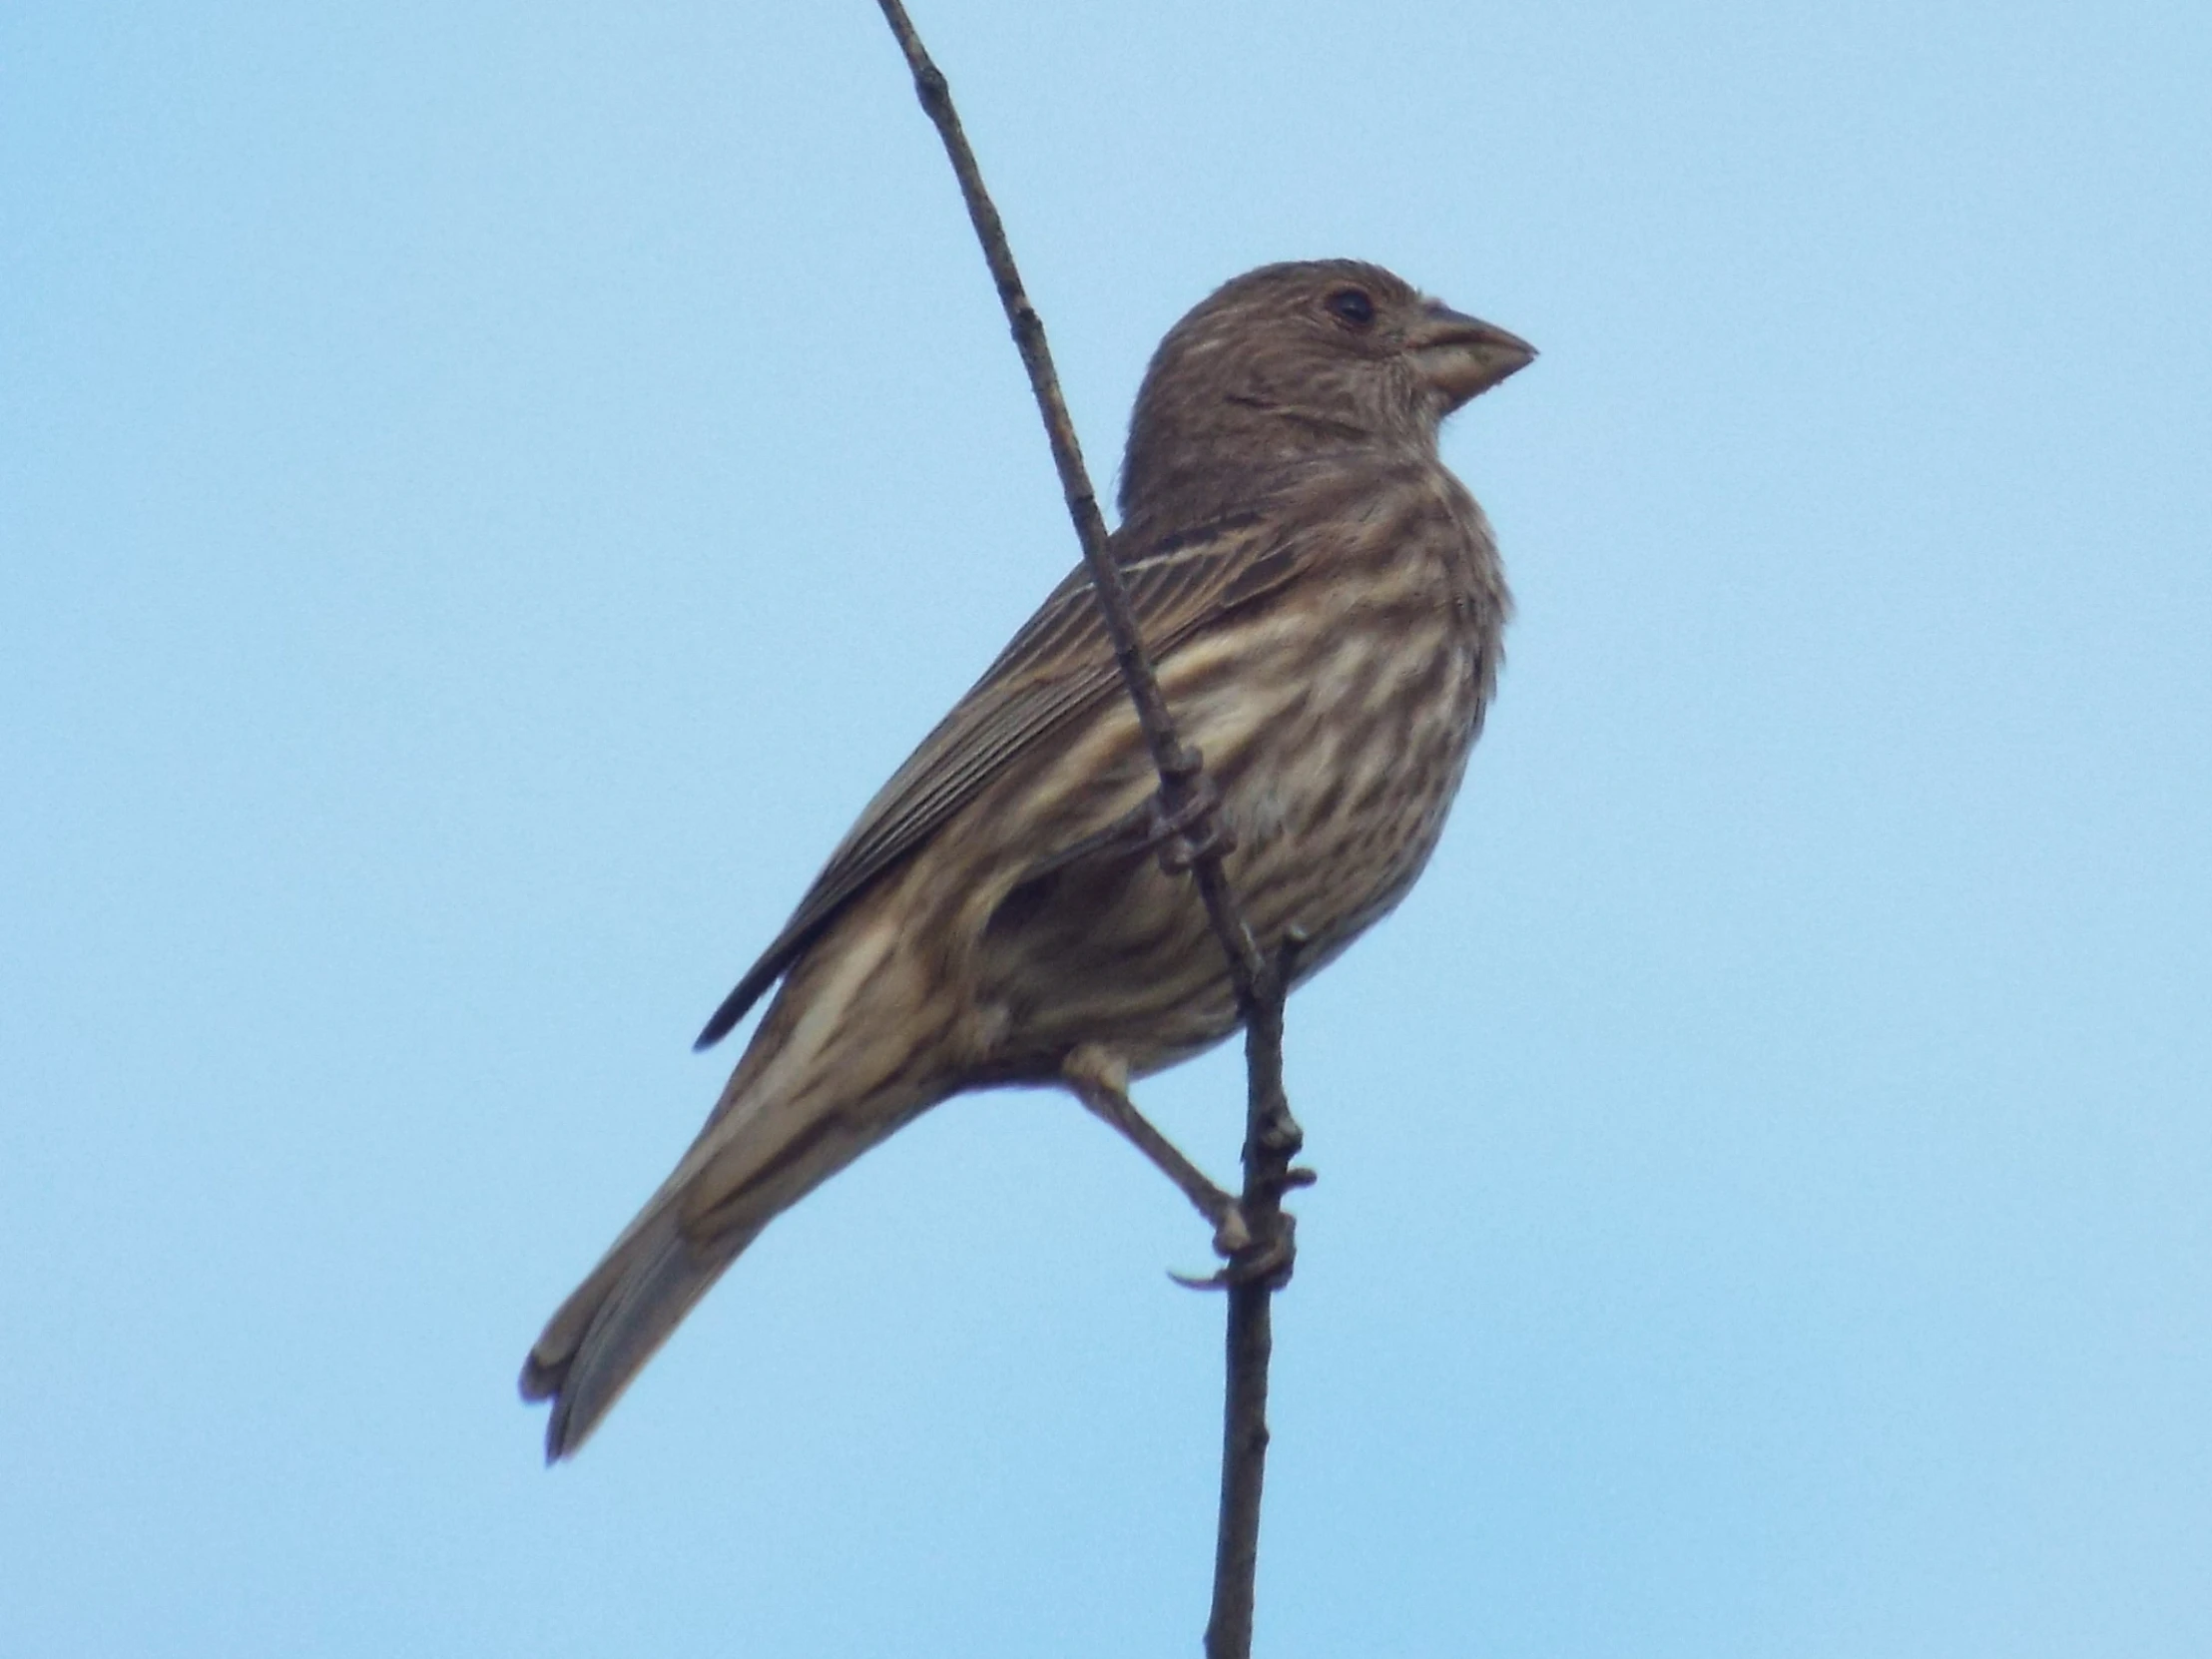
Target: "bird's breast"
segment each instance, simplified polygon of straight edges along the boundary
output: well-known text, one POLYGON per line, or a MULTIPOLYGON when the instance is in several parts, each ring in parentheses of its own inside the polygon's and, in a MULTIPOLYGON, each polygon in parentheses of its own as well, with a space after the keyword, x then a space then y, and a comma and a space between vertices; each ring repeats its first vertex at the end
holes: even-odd
POLYGON ((1223 811, 1239 845, 1229 872, 1263 934, 1297 926, 1317 940, 1322 960, 1402 897, 1432 851, 1458 788, 1494 677, 1499 618, 1442 560, 1414 550, 1382 569, 1283 596, 1268 612, 1224 633, 1187 663, 1171 660, 1166 680, 1169 702, 1223 793, 1223 811))
MULTIPOLYGON (((1302 975, 1321 966, 1404 895, 1436 844, 1493 683, 1504 603, 1485 540, 1445 494, 1416 491, 1410 512, 1360 519, 1333 556, 1178 644, 1158 661, 1161 686, 1182 738, 1199 750, 1235 844, 1226 861, 1228 877, 1263 948, 1274 949, 1296 929, 1309 943, 1298 961, 1302 975)), ((1020 837, 1031 855, 1002 862, 1022 873, 962 899, 976 919, 965 978, 994 1020, 985 1069, 1009 1079, 1050 1074, 1073 1042, 1105 1043, 1141 1074, 1221 1039, 1237 1022, 1222 956, 1188 876, 1163 871, 1147 846, 1118 830, 1158 787, 1132 715, 1117 699, 970 816, 974 835, 947 842, 946 859, 985 839, 1020 837)))

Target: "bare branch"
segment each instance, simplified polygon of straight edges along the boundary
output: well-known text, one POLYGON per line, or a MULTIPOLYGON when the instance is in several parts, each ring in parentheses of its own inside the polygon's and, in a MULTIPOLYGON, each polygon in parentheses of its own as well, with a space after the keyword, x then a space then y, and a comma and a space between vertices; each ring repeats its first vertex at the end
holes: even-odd
POLYGON ((1023 286, 999 216, 989 197, 951 101, 947 81, 928 56, 899 0, 878 0, 912 72, 918 97, 944 143, 1037 402, 1064 495, 1122 673, 1162 783, 1162 806, 1170 817, 1192 819, 1185 838, 1194 853, 1191 869, 1229 958, 1240 1003, 1248 1006, 1268 967, 1228 888, 1219 852, 1207 850, 1210 815, 1198 811, 1201 758, 1181 745, 1138 630, 1051 358, 1043 324, 1023 286))
POLYGON ((1287 1106, 1282 1077, 1283 1008, 1291 961, 1269 961, 1246 923, 1228 880, 1202 783, 1202 758, 1181 743, 1135 620, 1052 362, 1041 318, 1025 292, 1003 228, 954 109, 946 79, 930 59, 900 0, 878 0, 913 76, 917 97, 943 142, 1037 401, 1065 498, 1119 666, 1160 779, 1162 812, 1185 828, 1183 848, 1213 928, 1223 947, 1247 1033, 1248 1103, 1241 1210, 1253 1242, 1235 1256, 1218 1281, 1229 1291, 1223 1468, 1214 1598, 1204 1646, 1209 1659, 1248 1659, 1251 1647, 1259 1526, 1268 1434, 1265 1412, 1272 1348, 1271 1297, 1290 1278, 1295 1252, 1294 1223, 1280 1208, 1284 1192, 1312 1177, 1291 1167, 1303 1140, 1287 1106))
POLYGON ((1280 1209, 1284 1192, 1312 1180, 1310 1172, 1292 1168, 1304 1138, 1288 1107, 1282 1076, 1284 988, 1291 975, 1291 949, 1287 946, 1282 961, 1268 964, 1263 991, 1247 1011, 1248 1106, 1241 1211, 1256 1241, 1252 1273, 1231 1279, 1228 1288, 1223 1458, 1214 1594, 1205 1640, 1206 1659, 1246 1659, 1251 1654, 1259 1535, 1269 1429, 1266 1413, 1272 1344, 1272 1293, 1288 1282, 1295 1259, 1295 1219, 1280 1209))

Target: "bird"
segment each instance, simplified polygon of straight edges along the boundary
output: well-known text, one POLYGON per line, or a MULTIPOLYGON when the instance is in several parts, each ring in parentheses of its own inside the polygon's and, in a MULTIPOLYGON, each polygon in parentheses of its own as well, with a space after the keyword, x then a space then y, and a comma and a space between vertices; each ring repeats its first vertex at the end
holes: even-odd
MULTIPOLYGON (((773 1218, 923 1112, 961 1092, 1006 1085, 1060 1085, 1132 1135, 1216 1222, 1217 1248, 1241 1244, 1233 1200, 1144 1141, 1127 1084, 1219 1044, 1241 1024, 1226 957, 1210 925, 1158 797, 1159 783, 1083 566, 1077 566, 868 804, 783 927, 703 1029, 701 1049, 727 1036, 771 987, 777 991, 693 1145, 531 1347, 519 1382, 525 1400, 549 1400, 547 1462, 573 1454, 690 1310, 773 1218)), ((1294 982, 1312 976, 1402 898, 1434 849, 1496 686, 1511 600, 1487 517, 1438 455, 1442 419, 1533 360, 1534 347, 1363 261, 1271 264, 1230 279, 1171 327, 1148 364, 1131 416, 1109 556, 1119 569, 1173 720, 1203 766, 1228 879, 1263 950, 1295 943, 1294 982)))

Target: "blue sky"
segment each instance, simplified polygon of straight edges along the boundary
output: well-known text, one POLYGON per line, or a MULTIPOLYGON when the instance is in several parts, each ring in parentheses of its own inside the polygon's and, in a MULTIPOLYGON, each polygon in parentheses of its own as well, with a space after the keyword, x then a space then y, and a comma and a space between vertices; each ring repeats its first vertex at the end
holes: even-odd
MULTIPOLYGON (((953 1103, 781 1221, 704 1306, 576 1464, 548 1473, 511 1380, 527 1342, 693 1133, 724 1073, 687 1043, 874 787, 1075 557, 1043 444, 947 172, 873 7, 45 5, 0 16, 0 1645, 11 1655, 1195 1652, 1211 1558, 1220 1308, 1166 1282, 1207 1255, 1181 1200, 1071 1104, 1013 1093, 953 1103)), ((987 5, 917 4, 999 197, 1102 483, 1152 343, 1219 279, 1280 257, 1363 256, 1536 341, 1540 363, 1456 418, 1444 448, 1494 517, 1521 604, 1500 699, 1440 854, 1406 906, 1292 1004, 1290 1079, 1317 1168, 1281 1341, 1259 1632, 1269 1654, 2199 1655, 2212 1645, 2212 14, 2193 6, 987 5)), ((1232 1165, 1242 1083, 1224 1054, 1157 1081, 1144 1098, 1205 1163, 1232 1165)))

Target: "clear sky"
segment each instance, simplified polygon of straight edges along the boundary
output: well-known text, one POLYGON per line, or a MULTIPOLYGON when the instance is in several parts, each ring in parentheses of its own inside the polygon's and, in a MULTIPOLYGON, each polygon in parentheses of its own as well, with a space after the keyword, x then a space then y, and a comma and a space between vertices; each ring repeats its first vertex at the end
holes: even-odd
MULTIPOLYGON (((868 795, 1075 557, 1044 447, 947 171, 872 5, 17 4, 0 33, 0 1653, 45 1656, 1195 1654, 1211 1561, 1220 1307, 1168 1284, 1207 1244, 1176 1195, 1070 1103, 1009 1093, 949 1105, 782 1221, 712 1296, 575 1464, 548 1473, 512 1380, 528 1340, 682 1149, 725 1073, 687 1044, 868 795)), ((2212 1651, 2212 22, 2203 4, 993 4, 915 0, 996 189, 1102 481, 1151 345, 1222 277, 1282 257, 1363 256, 1538 343, 1541 361, 1454 420, 1444 451, 1492 512, 1521 603, 1500 698, 1441 852, 1406 905, 1291 1006, 1291 1083, 1317 1168, 1281 1341, 1259 1631, 1268 1655, 2191 1655, 2212 1651)), ((1144 1097, 1205 1163, 1232 1166, 1242 1080, 1228 1053, 1157 1081, 1144 1097)))

